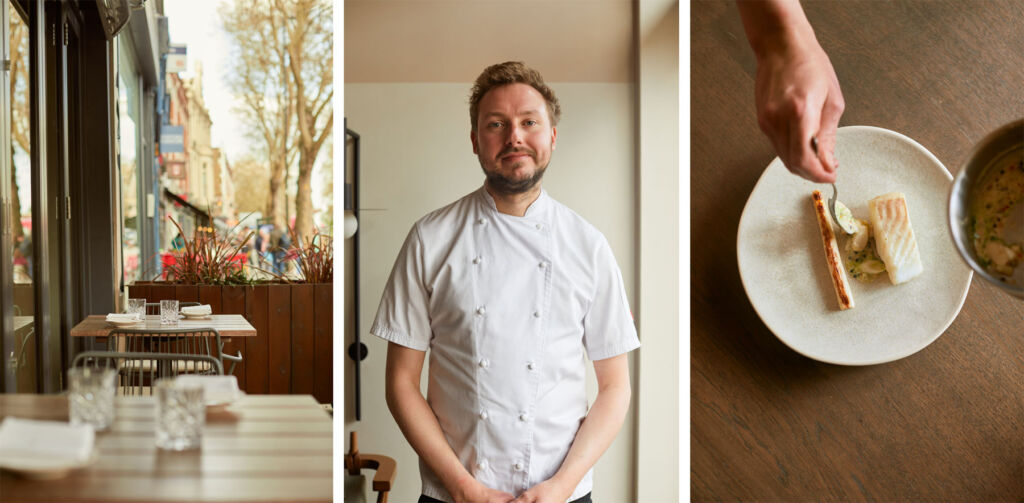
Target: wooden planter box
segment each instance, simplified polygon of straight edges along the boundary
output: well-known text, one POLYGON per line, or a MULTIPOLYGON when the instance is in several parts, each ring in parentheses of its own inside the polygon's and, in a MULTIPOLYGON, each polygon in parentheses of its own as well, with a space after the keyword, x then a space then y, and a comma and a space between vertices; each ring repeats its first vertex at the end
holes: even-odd
POLYGON ((257 329, 257 336, 233 339, 225 344, 225 353, 234 354, 241 350, 244 359, 236 367, 234 372, 242 389, 248 394, 311 394, 321 403, 332 403, 332 380, 333 351, 332 340, 333 310, 332 284, 270 284, 251 286, 181 285, 158 282, 138 282, 129 286, 129 297, 144 298, 151 302, 168 299, 176 299, 183 302, 194 301, 210 305, 214 314, 241 314, 257 329))

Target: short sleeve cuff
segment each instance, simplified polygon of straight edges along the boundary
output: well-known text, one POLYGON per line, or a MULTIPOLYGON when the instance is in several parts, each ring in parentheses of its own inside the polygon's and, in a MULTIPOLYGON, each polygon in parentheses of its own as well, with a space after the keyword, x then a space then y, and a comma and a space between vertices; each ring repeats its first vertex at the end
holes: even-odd
POLYGON ((378 324, 374 324, 371 328, 370 333, 385 340, 398 344, 402 346, 421 351, 427 351, 429 348, 429 341, 425 341, 417 340, 406 334, 378 324))
POLYGON ((634 337, 631 341, 626 341, 597 348, 587 348, 588 357, 593 361, 605 359, 627 353, 640 347, 640 343, 638 339, 634 337))

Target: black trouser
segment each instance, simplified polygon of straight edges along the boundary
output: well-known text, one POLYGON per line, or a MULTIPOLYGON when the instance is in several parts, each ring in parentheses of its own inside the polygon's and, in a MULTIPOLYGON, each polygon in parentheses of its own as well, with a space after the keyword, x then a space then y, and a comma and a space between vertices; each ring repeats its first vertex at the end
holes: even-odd
MULTIPOLYGON (((417 503, 444 503, 443 501, 435 499, 425 495, 421 495, 417 503)), ((581 498, 574 500, 568 503, 592 503, 591 494, 592 493, 588 493, 581 498)))

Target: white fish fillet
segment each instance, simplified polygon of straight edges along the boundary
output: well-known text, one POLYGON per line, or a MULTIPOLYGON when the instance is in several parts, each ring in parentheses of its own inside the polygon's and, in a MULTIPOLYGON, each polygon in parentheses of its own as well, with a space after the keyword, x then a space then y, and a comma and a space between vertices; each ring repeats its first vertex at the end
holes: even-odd
POLYGON ((879 196, 869 201, 870 219, 875 238, 876 251, 885 264, 890 280, 894 285, 903 283, 922 273, 923 267, 911 223, 906 199, 902 193, 894 192, 879 196))

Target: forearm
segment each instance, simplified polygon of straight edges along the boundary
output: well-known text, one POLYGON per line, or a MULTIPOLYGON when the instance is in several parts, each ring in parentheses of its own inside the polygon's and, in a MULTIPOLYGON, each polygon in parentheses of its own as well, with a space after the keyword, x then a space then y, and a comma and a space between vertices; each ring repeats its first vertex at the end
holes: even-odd
POLYGON ((581 481, 583 477, 593 466, 610 445, 621 428, 628 410, 631 393, 628 381, 600 389, 594 402, 579 429, 565 459, 553 478, 565 485, 570 491, 581 481))
POLYGON ((473 478, 463 466, 448 443, 434 414, 418 388, 404 383, 390 383, 387 387, 387 404, 401 431, 418 455, 440 479, 445 488, 452 494, 456 493, 458 487, 473 478))
POLYGON ((796 43, 803 41, 815 40, 812 28, 797 0, 737 0, 736 4, 740 14, 748 41, 756 55, 760 58, 783 45, 796 43))

